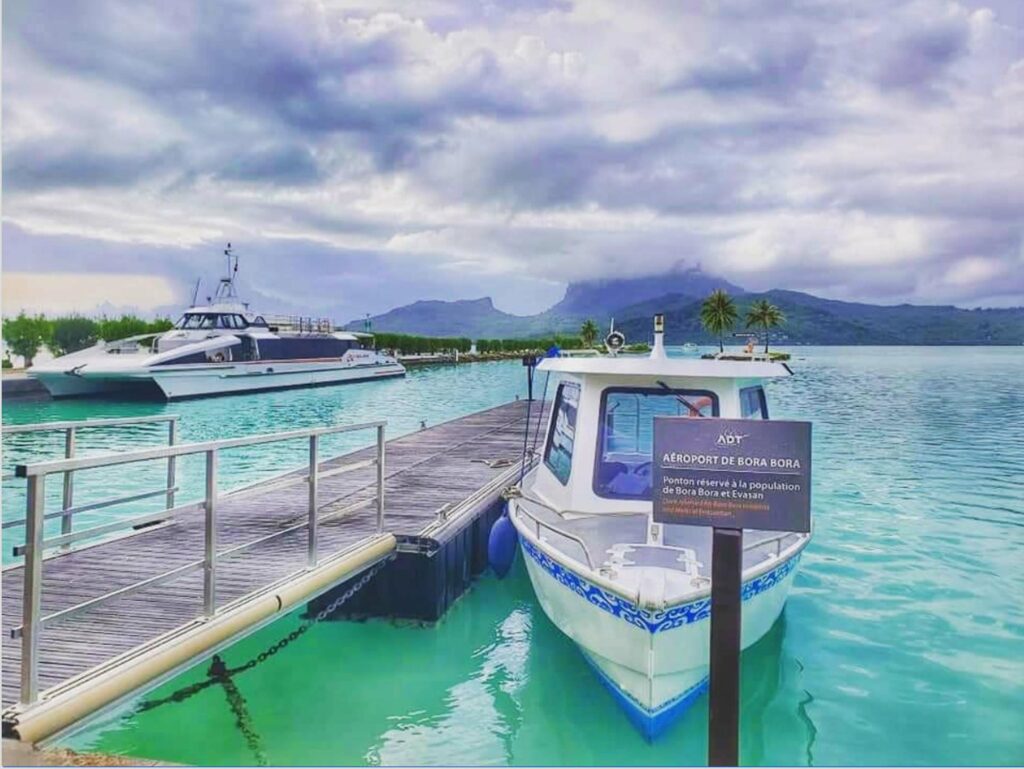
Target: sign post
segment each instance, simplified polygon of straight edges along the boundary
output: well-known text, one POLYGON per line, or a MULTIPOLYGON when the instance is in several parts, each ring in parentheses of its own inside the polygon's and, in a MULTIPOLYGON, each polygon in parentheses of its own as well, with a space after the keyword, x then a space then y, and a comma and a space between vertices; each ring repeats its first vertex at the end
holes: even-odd
POLYGON ((810 532, 810 503, 811 425, 807 422, 671 417, 654 418, 653 521, 660 523, 713 526, 709 730, 709 764, 715 766, 738 765, 743 529, 810 532))

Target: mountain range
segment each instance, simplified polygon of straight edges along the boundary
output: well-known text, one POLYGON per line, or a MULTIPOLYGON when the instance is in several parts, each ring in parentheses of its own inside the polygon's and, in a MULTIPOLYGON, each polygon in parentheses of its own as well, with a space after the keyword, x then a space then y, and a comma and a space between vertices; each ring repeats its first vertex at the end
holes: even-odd
MULTIPOLYGON (((542 313, 521 317, 496 309, 490 297, 473 300, 444 301, 426 300, 402 306, 370 319, 372 330, 435 336, 457 336, 475 338, 520 338, 555 333, 575 333, 584 319, 592 319, 604 330, 611 321, 632 341, 649 341, 652 334, 651 316, 658 311, 666 315, 666 342, 673 345, 685 342, 710 343, 715 340, 700 326, 699 311, 701 300, 718 287, 733 295, 742 314, 736 332, 743 332, 742 313, 751 302, 763 297, 779 307, 787 317, 784 325, 771 334, 783 344, 962 345, 1024 344, 1024 308, 966 309, 945 305, 879 305, 826 299, 797 291, 777 289, 765 292, 750 292, 722 278, 705 273, 699 268, 678 268, 661 275, 632 278, 589 280, 570 283, 563 299, 542 313)), ((362 330, 364 320, 348 323, 349 329, 362 330)))

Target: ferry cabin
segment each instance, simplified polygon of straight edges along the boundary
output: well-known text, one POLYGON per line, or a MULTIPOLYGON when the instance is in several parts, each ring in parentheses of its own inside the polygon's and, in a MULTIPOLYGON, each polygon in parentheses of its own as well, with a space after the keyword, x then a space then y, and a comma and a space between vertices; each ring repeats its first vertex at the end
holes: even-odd
POLYGON ((547 440, 543 446, 542 471, 537 473, 532 492, 571 518, 576 510, 594 513, 651 512, 653 417, 725 417, 749 419, 769 419, 763 378, 789 375, 789 368, 777 363, 713 361, 688 359, 634 359, 622 357, 593 359, 549 359, 542 364, 543 369, 559 376, 547 440))

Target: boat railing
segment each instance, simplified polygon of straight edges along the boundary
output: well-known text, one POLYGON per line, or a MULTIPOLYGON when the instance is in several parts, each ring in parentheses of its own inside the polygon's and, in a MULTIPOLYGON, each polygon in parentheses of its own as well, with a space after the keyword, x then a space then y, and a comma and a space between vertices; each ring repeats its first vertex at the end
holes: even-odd
POLYGON ((141 348, 146 352, 153 352, 154 343, 157 337, 161 336, 164 332, 151 332, 139 335, 128 337, 122 339, 109 341, 102 344, 102 349, 106 352, 112 354, 128 354, 137 353, 141 348))
POLYGON ((594 571, 594 562, 589 549, 585 541, 579 536, 558 527, 549 522, 544 521, 539 518, 528 510, 522 504, 517 507, 518 512, 531 520, 535 525, 535 532, 539 541, 541 538, 541 530, 542 528, 567 539, 575 543, 581 548, 589 568, 594 571))
POLYGON ((782 548, 782 543, 787 537, 794 536, 794 532, 785 532, 744 544, 743 551, 747 552, 774 542, 776 546, 774 556, 777 558, 781 556, 782 548))
MULTIPOLYGON (((167 446, 174 446, 176 442, 178 415, 159 415, 155 416, 78 420, 2 426, 2 435, 50 432, 64 432, 64 460, 71 460, 76 458, 78 436, 80 431, 130 427, 153 424, 167 423, 167 446)), ((74 502, 75 487, 74 482, 75 469, 71 468, 62 471, 63 492, 61 510, 44 514, 44 520, 61 518, 61 535, 67 536, 72 534, 74 515, 122 504, 164 495, 167 510, 174 507, 175 495, 178 490, 176 483, 176 455, 167 456, 166 486, 158 489, 108 499, 76 506, 74 502)), ((3 521, 2 530, 26 525, 27 518, 3 521)), ((18 477, 16 473, 6 473, 1 478, 5 482, 18 477)))
POLYGON ((265 317, 267 324, 280 330, 293 331, 300 333, 332 333, 335 329, 333 321, 329 318, 294 315, 273 315, 265 317))
POLYGON ((15 476, 27 478, 26 543, 14 548, 15 555, 24 555, 22 624, 11 631, 12 637, 21 638, 20 701, 27 706, 38 700, 38 658, 40 634, 45 626, 79 615, 99 605, 149 587, 175 580, 196 570, 203 570, 202 609, 198 619, 216 616, 218 560, 306 527, 307 531, 306 562, 296 574, 316 568, 319 562, 317 549, 318 525, 367 507, 376 506, 376 532, 383 533, 385 446, 385 420, 329 427, 303 429, 229 439, 172 445, 90 457, 79 457, 17 465, 15 476), (128 528, 136 528, 190 508, 195 509, 197 504, 204 514, 204 548, 203 557, 44 616, 41 609, 44 554, 47 549, 128 528), (46 481, 49 476, 97 468, 176 458, 191 455, 205 455, 205 494, 202 503, 192 503, 170 510, 138 516, 47 539, 44 535, 46 481), (308 483, 308 513, 304 520, 255 539, 220 550, 217 543, 218 501, 223 495, 218 492, 218 461, 221 451, 304 438, 308 440, 309 452, 308 468, 303 467, 293 480, 308 483), (320 479, 376 465, 375 496, 319 515, 318 486, 320 479), (321 460, 319 445, 321 437, 364 430, 376 430, 376 451, 373 458, 350 462, 321 471, 321 465, 334 460, 321 460))
MULTIPOLYGON (((593 570, 594 562, 586 542, 578 536, 559 527, 554 523, 543 520, 530 511, 523 505, 517 505, 517 511, 534 522, 536 538, 541 539, 541 528, 571 541, 578 545, 582 550, 588 566, 593 570)), ((744 553, 775 543, 774 558, 780 558, 783 550, 783 542, 788 538, 796 535, 792 532, 784 532, 745 543, 743 547, 744 553)), ((559 516, 558 511, 537 499, 528 496, 517 490, 516 496, 523 500, 536 505, 559 516)), ((658 545, 660 549, 675 550, 683 550, 672 546, 658 545)), ((600 515, 619 515, 619 513, 603 513, 600 515)), ((623 515, 635 515, 635 513, 623 513, 623 515)), ((637 545, 637 547, 648 547, 648 545, 637 545)), ((565 511, 581 513, 577 511, 565 511)))

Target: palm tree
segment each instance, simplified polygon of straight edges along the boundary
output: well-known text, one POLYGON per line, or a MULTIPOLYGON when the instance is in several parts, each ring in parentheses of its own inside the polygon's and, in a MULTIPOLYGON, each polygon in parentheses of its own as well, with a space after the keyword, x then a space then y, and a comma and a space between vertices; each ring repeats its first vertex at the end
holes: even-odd
POLYGON ((765 331, 765 353, 767 356, 769 343, 769 329, 780 325, 785 322, 785 317, 781 310, 766 299, 761 299, 754 302, 746 314, 746 327, 757 326, 763 327, 765 331))
POLYGON ((720 348, 720 352, 724 352, 723 335, 733 328, 738 318, 738 312, 733 299, 722 289, 717 289, 703 301, 700 313, 701 323, 707 331, 718 337, 720 348))
POLYGON ((599 333, 597 326, 593 320, 588 319, 583 322, 580 331, 580 338, 585 348, 592 348, 599 333))

